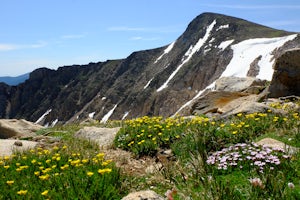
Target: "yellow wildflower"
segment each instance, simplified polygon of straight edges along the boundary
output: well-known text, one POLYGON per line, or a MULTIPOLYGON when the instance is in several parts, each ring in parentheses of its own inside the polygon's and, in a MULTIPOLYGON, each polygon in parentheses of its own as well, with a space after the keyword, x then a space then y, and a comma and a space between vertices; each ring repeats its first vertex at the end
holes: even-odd
POLYGON ((21 172, 23 170, 21 168, 17 168, 16 170, 17 172, 21 172))
POLYGON ((46 149, 44 150, 43 151, 45 155, 50 154, 50 151, 46 149))
POLYGON ((106 169, 99 169, 98 172, 100 174, 109 173, 113 170, 109 168, 104 168, 106 169))
POLYGON ((26 190, 21 190, 16 193, 19 195, 26 195, 28 191, 26 190))
POLYGON ((87 176, 91 177, 94 173, 92 172, 87 172, 87 176))
POLYGON ((43 196, 47 196, 49 191, 47 190, 46 190, 40 194, 43 196))
POLYGON ((64 170, 68 168, 69 166, 70 165, 66 164, 65 165, 60 167, 62 171, 63 170, 64 170))
POLYGON ((89 160, 88 159, 84 159, 83 158, 82 163, 84 163, 84 164, 89 162, 89 160))
POLYGON ((39 176, 40 179, 43 180, 48 180, 50 176, 49 174, 47 174, 39 176))
POLYGON ((41 172, 37 171, 33 173, 35 174, 33 175, 39 176, 41 174, 39 173, 41 172))
POLYGON ((15 182, 13 180, 9 180, 5 182, 9 185, 11 185, 15 182))
POLYGON ((9 160, 11 158, 8 156, 4 156, 4 160, 9 160))
POLYGON ((60 149, 58 148, 60 147, 55 146, 51 149, 56 150, 60 149))
POLYGON ((103 153, 98 153, 96 156, 97 158, 101 160, 102 159, 104 158, 105 154, 103 153))
POLYGON ((7 169, 11 166, 8 165, 5 165, 4 168, 7 169))

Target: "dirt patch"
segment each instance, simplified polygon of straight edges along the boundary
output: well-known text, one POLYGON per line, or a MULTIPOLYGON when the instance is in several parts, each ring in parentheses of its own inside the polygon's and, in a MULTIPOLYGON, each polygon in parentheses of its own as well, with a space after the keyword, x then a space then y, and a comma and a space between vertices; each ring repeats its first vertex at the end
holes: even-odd
POLYGON ((126 151, 119 149, 103 149, 102 151, 104 152, 106 156, 105 158, 110 160, 110 159, 114 161, 116 164, 116 166, 121 168, 126 174, 133 175, 143 175, 147 173, 146 170, 148 166, 151 166, 156 164, 156 159, 151 157, 147 157, 147 156, 136 159, 133 154, 127 151, 126 151))

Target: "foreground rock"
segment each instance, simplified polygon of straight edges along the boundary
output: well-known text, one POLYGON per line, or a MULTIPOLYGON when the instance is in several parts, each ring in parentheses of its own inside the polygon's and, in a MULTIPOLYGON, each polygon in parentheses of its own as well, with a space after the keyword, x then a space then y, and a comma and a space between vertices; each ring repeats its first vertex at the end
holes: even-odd
POLYGON ((22 151, 34 148, 38 143, 39 142, 29 141, 20 140, 4 139, 0 139, 0 157, 5 156, 9 156, 16 152, 17 151, 22 151))
POLYGON ((122 200, 163 200, 165 199, 153 191, 149 190, 145 190, 147 191, 140 191, 131 193, 126 196, 127 197, 122 198, 122 200))
POLYGON ((116 135, 120 128, 121 127, 113 128, 107 128, 89 127, 85 127, 81 129, 75 134, 75 137, 83 138, 98 143, 100 147, 105 148, 110 147, 113 143, 113 141, 116 135))
POLYGON ((16 119, 0 119, 0 139, 14 138, 27 137, 32 137, 36 135, 35 132, 39 130, 44 127, 41 126, 25 120, 23 119, 18 120, 16 119))
POLYGON ((269 89, 269 93, 270 91, 269 97, 275 97, 273 98, 288 96, 293 95, 300 96, 300 86, 299 88, 300 82, 300 49, 294 49, 284 53, 283 55, 276 60, 274 67, 274 72, 272 80, 269 89))
POLYGON ((257 142, 258 145, 262 145, 273 148, 279 148, 285 150, 285 152, 290 153, 288 154, 293 154, 297 152, 298 150, 299 152, 299 148, 294 147, 287 145, 284 143, 280 141, 270 138, 265 138, 257 142))

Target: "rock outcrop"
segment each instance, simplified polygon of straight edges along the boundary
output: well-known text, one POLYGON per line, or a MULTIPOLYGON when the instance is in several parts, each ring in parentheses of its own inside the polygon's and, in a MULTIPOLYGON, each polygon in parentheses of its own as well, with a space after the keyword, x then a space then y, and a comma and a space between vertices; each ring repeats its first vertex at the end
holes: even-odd
POLYGON ((34 133, 44 127, 41 126, 25 120, 23 119, 19 120, 15 119, 0 119, 0 139, 14 138, 27 137, 31 137, 37 135, 34 133))
POLYGON ((274 67, 274 72, 272 80, 269 89, 269 93, 270 91, 269 97, 275 97, 273 98, 288 96, 293 95, 300 96, 300 49, 293 49, 288 51, 287 51, 281 56, 276 60, 274 67))

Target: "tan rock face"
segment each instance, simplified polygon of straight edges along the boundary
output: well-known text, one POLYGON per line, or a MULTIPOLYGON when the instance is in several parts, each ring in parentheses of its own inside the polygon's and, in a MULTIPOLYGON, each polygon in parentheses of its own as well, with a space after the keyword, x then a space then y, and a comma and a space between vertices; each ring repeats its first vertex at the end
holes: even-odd
POLYGON ((239 77, 222 77, 216 81, 216 87, 215 85, 217 91, 239 92, 245 91, 246 90, 251 87, 263 87, 266 85, 266 81, 265 80, 261 80, 254 77, 241 78, 239 77))
POLYGON ((9 156, 15 152, 16 151, 22 151, 30 149, 35 147, 38 143, 33 141, 25 141, 5 139, 0 139, 0 158, 3 156, 9 156))
POLYGON ((0 119, 0 139, 5 139, 15 137, 15 138, 24 137, 31 137, 37 135, 34 133, 44 127, 41 126, 25 120, 23 119, 19 120, 15 119, 0 119))
POLYGON ((269 93, 270 91, 269 97, 275 97, 273 98, 288 96, 293 95, 300 96, 300 49, 294 49, 284 53, 282 56, 277 59, 274 65, 274 72, 272 80, 269 89, 269 93))

